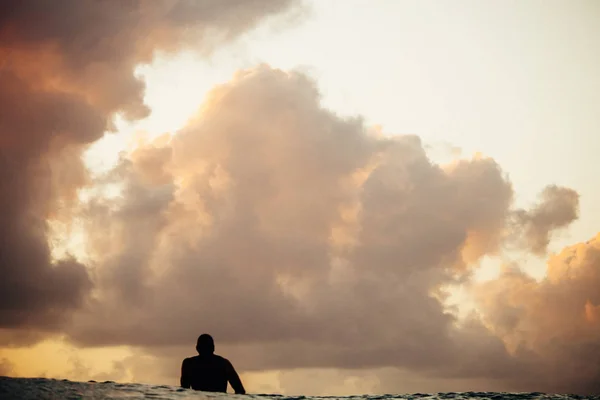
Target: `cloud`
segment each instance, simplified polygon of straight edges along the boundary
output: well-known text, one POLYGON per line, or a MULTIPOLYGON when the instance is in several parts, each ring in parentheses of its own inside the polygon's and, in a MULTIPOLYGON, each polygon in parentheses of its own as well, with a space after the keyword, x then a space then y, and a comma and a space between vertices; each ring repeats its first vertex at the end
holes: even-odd
MULTIPOLYGON (((431 162, 417 136, 384 136, 366 128, 361 118, 343 118, 321 107, 315 83, 302 74, 262 66, 239 72, 231 81, 215 88, 195 118, 171 139, 164 137, 139 149, 103 178, 104 184, 120 183, 123 191, 116 199, 95 198, 82 209, 95 269, 96 297, 77 313, 67 333, 80 346, 137 345, 166 369, 177 370, 180 360, 191 352, 196 335, 208 331, 216 337, 218 349, 244 371, 328 369, 364 371, 388 370, 428 377, 435 388, 457 388, 458 382, 503 390, 567 391, 585 393, 596 391, 597 370, 576 357, 594 353, 597 306, 594 289, 595 245, 587 244, 584 266, 573 270, 575 261, 569 250, 550 259, 548 279, 540 284, 515 268, 507 269, 499 280, 480 285, 470 282, 470 275, 483 256, 501 254, 516 214, 524 224, 525 237, 548 238, 550 230, 568 224, 576 216, 577 194, 569 189, 550 186, 542 192, 542 201, 530 211, 512 210, 513 188, 496 161, 479 155, 442 166, 431 162), (446 286, 465 282, 474 288, 481 311, 460 322, 445 306, 446 286), (558 373, 564 363, 581 366, 581 374, 558 373)), ((380 385, 391 390, 393 379, 380 385)))
POLYGON ((564 228, 577 219, 579 214, 579 196, 577 192, 569 188, 561 187, 554 185, 549 185, 543 191, 540 196, 540 202, 529 211, 523 210, 516 210, 514 214, 515 224, 515 229, 523 245, 534 254, 541 255, 545 254, 553 231, 564 228))
POLYGON ((358 368, 396 366, 436 372, 460 354, 467 361, 486 354, 508 357, 500 341, 484 335, 475 339, 486 341, 473 353, 463 339, 456 339, 456 318, 445 310, 442 287, 465 277, 472 262, 498 249, 512 199, 512 187, 494 160, 479 156, 442 167, 429 161, 418 136, 382 137, 366 128, 360 118, 342 118, 321 107, 315 83, 303 75, 262 66, 237 73, 232 81, 214 89, 197 117, 169 142, 162 140, 139 150, 103 179, 124 184, 121 196, 115 200, 96 199, 84 210, 91 253, 95 258, 99 294, 84 312, 78 313, 69 334, 77 344, 95 346, 125 344, 154 348, 189 345, 201 331, 210 331, 245 370, 310 367, 358 368))
POLYGON ((73 259, 52 260, 52 245, 48 243, 48 218, 69 220, 77 189, 89 181, 80 159, 81 151, 112 127, 112 119, 117 112, 129 119, 145 117, 149 111, 143 101, 144 84, 134 73, 135 66, 150 61, 156 51, 175 51, 187 45, 202 51, 232 38, 255 25, 265 17, 279 13, 296 5, 292 0, 264 0, 256 2, 220 1, 180 1, 176 0, 111 2, 89 0, 63 1, 58 4, 40 0, 27 0, 0 4, 0 88, 0 189, 3 195, 0 201, 0 276, 0 328, 31 328, 56 331, 70 311, 77 308, 84 302, 93 285, 88 267, 73 259))
POLYGON ((589 241, 568 247, 549 258, 546 278, 539 282, 531 278, 515 267, 506 268, 500 278, 482 285, 478 291, 479 303, 484 320, 491 331, 503 340, 516 357, 527 357, 533 364, 531 380, 535 380, 535 384, 552 391, 563 392, 600 393, 600 351, 600 294, 597 289, 600 282, 600 234, 589 241))

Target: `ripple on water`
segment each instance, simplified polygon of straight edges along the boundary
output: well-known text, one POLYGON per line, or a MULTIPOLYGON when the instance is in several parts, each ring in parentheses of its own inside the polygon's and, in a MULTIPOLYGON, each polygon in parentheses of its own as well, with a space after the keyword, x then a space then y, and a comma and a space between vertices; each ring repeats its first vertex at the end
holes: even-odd
POLYGON ((138 399, 171 400, 183 399, 194 400, 231 400, 235 399, 278 400, 422 400, 442 400, 446 399, 465 400, 566 400, 595 399, 600 400, 600 396, 552 395, 537 392, 527 393, 464 392, 463 393, 453 392, 432 394, 420 393, 397 395, 390 394, 382 395, 371 395, 339 397, 329 396, 312 397, 308 396, 293 396, 258 394, 242 396, 238 395, 196 392, 192 390, 177 387, 162 385, 128 384, 109 381, 99 383, 94 381, 86 382, 73 382, 66 380, 60 380, 40 378, 16 378, 0 377, 0 400, 31 400, 61 399, 76 400, 86 399, 103 400, 129 400, 138 399))

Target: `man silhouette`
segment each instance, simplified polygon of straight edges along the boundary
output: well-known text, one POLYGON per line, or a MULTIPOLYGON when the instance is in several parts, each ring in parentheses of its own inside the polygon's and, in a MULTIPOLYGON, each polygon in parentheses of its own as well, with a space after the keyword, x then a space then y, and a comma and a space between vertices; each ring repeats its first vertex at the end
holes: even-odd
POLYGON ((190 388, 197 390, 211 392, 221 392, 225 393, 227 390, 227 383, 229 382, 236 394, 245 394, 245 390, 239 377, 232 364, 226 359, 213 353, 215 348, 213 338, 207 334, 203 334, 198 337, 196 349, 200 355, 184 359, 182 364, 180 384, 184 388, 190 388))

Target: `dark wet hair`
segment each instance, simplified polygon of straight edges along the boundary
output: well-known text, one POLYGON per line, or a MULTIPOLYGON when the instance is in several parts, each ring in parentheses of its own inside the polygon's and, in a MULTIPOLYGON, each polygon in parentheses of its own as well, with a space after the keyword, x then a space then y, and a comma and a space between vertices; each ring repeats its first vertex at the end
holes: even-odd
POLYGON ((210 354, 214 353, 215 347, 213 337, 208 334, 203 334, 198 337, 196 348, 199 354, 210 354))

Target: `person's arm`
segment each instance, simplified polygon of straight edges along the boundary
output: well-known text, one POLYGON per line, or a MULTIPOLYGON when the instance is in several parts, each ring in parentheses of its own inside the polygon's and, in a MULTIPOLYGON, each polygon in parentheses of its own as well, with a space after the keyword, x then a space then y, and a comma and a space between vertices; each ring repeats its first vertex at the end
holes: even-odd
POLYGON ((231 386, 234 390, 236 394, 247 394, 241 380, 236 371, 231 363, 227 359, 226 363, 227 373, 227 378, 231 386))
POLYGON ((189 368, 186 363, 187 359, 184 359, 181 369, 181 374, 180 383, 181 387, 185 388, 189 388, 191 387, 191 383, 189 377, 189 368))

